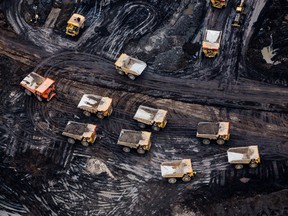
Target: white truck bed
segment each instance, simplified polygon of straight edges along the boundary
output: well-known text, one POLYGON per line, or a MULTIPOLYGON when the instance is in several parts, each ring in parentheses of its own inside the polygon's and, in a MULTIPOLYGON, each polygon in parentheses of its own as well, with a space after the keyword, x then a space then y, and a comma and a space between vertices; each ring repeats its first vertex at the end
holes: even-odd
POLYGON ((203 135, 213 135, 217 136, 221 135, 225 135, 229 134, 229 130, 230 124, 229 122, 199 122, 197 128, 197 137, 201 137, 203 135))
POLYGON ((81 109, 96 113, 96 112, 100 111, 106 111, 111 106, 112 100, 112 99, 108 97, 104 97, 92 94, 84 94, 81 99, 77 107, 81 109))
POLYGON ((193 172, 192 167, 191 159, 184 159, 180 160, 177 160, 169 161, 161 163, 161 173, 164 178, 175 177, 181 177, 186 174, 188 173, 192 173, 193 172))
POLYGON ((221 38, 222 32, 220 31, 211 30, 207 30, 206 29, 205 34, 202 46, 204 48, 215 49, 219 49, 220 45, 221 38))
POLYGON ((20 84, 25 87, 28 87, 29 89, 36 90, 45 80, 45 78, 41 76, 34 72, 32 72, 26 76, 21 82, 20 84))
POLYGON ((117 61, 115 63, 116 66, 125 69, 125 68, 127 69, 134 72, 137 75, 141 75, 144 70, 147 66, 148 65, 144 62, 135 58, 131 57, 124 53, 122 54, 121 54, 117 61))
POLYGON ((167 111, 160 109, 156 109, 148 107, 141 105, 140 105, 133 118, 134 119, 138 121, 143 122, 146 124, 150 125, 154 123, 155 122, 162 122, 165 120, 167 113, 167 111))
POLYGON ((259 158, 259 154, 258 147, 257 145, 253 145, 255 146, 241 147, 229 148, 227 151, 228 158, 228 162, 231 163, 250 163, 251 160, 259 158))
POLYGON ((138 146, 146 146, 150 144, 151 134, 151 132, 141 131, 136 131, 132 130, 122 129, 120 134, 119 137, 117 144, 127 146, 131 148, 138 148, 138 146))
POLYGON ((71 121, 69 121, 66 126, 62 134, 66 136, 71 137, 75 139, 80 140, 83 138, 90 138, 95 131, 96 129, 96 125, 90 124, 82 123, 71 121))

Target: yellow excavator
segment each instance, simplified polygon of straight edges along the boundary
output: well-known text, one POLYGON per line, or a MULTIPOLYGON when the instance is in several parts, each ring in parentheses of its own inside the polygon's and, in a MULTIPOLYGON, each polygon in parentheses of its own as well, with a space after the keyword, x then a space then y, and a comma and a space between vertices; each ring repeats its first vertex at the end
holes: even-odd
POLYGON ((243 18, 243 16, 245 0, 241 0, 241 2, 237 5, 235 9, 236 9, 236 15, 232 23, 232 26, 237 27, 239 27, 243 18))

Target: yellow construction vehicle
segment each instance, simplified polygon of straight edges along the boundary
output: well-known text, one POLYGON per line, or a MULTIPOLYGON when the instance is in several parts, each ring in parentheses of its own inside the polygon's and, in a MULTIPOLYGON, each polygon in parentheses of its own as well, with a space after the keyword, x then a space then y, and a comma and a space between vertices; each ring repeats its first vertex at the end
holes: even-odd
POLYGON ((79 34, 79 30, 80 28, 84 28, 85 17, 79 14, 75 14, 77 13, 73 14, 69 20, 68 19, 66 30, 66 34, 71 36, 75 36, 79 34))
POLYGON ((239 27, 242 21, 243 17, 244 8, 244 4, 245 0, 241 0, 240 4, 236 6, 235 11, 236 9, 236 15, 232 23, 232 26, 237 27, 239 27))
POLYGON ((219 8, 223 8, 227 6, 227 0, 211 0, 211 3, 212 7, 219 8))
POLYGON ((220 31, 210 30, 206 30, 205 33, 204 38, 202 44, 202 52, 204 53, 205 57, 212 58, 216 56, 219 52, 221 40, 222 32, 220 31))

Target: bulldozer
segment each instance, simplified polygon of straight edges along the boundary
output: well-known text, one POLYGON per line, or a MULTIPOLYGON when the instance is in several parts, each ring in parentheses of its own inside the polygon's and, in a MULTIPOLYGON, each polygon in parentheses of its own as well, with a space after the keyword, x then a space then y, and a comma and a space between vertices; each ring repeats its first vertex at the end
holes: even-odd
POLYGON ((140 105, 133 118, 134 119, 138 122, 138 126, 143 129, 146 128, 146 125, 152 125, 152 129, 155 131, 159 131, 160 129, 165 127, 167 123, 167 118, 166 120, 167 115, 167 111, 162 109, 157 109, 141 105, 140 105))
POLYGON ((67 142, 68 140, 68 143, 73 144, 78 140, 82 142, 80 143, 84 146, 87 146, 94 143, 96 139, 96 127, 98 126, 91 124, 82 123, 71 121, 69 121, 66 126, 62 134, 63 135, 68 137, 67 142))
POLYGON ((136 80, 134 79, 138 76, 140 76, 147 66, 147 64, 146 63, 142 61, 132 57, 124 53, 122 53, 115 63, 115 67, 119 74, 122 75, 126 74, 131 80, 136 80))
POLYGON ((104 97, 93 94, 84 94, 81 99, 77 107, 83 110, 84 110, 83 113, 84 115, 90 117, 92 113, 97 115, 96 116, 100 119, 104 119, 103 118, 111 115, 113 110, 112 105, 112 99, 108 97, 104 97))
POLYGON ((69 20, 68 19, 66 30, 66 34, 71 36, 73 37, 78 35, 79 33, 79 29, 83 29, 84 27, 85 17, 79 14, 75 14, 77 13, 73 14, 69 20))
POLYGON ((227 6, 227 1, 229 0, 211 0, 211 3, 212 7, 219 8, 219 9, 223 8, 227 6))
POLYGON ((178 160, 166 161, 161 163, 161 173, 163 178, 167 178, 169 183, 173 184, 177 182, 177 179, 182 178, 183 183, 184 182, 188 182, 192 179, 190 178, 196 175, 196 172, 194 172, 192 166, 191 159, 181 159, 183 160, 178 160))
POLYGON ((151 132, 141 131, 136 131, 132 130, 122 129, 120 134, 119 137, 117 144, 123 146, 123 151, 128 153, 129 151, 130 153, 131 149, 136 149, 137 153, 139 154, 143 154, 151 149, 151 132))
POLYGON ((233 21, 232 22, 232 26, 237 27, 239 27, 241 24, 244 18, 244 8, 245 0, 241 0, 240 4, 237 5, 235 9, 236 11, 236 15, 233 21))
POLYGON ((222 31, 208 30, 206 30, 204 36, 204 38, 202 44, 202 52, 204 53, 205 57, 211 58, 216 57, 216 56, 219 52, 220 46, 221 41, 222 31))
POLYGON ((222 145, 229 140, 230 136, 230 123, 228 122, 199 122, 197 128, 197 132, 196 137, 201 138, 203 144, 207 145, 211 143, 211 140, 216 140, 216 142, 218 145, 222 145))
POLYGON ((55 90, 55 81, 49 78, 45 78, 38 74, 34 72, 32 72, 26 76, 19 84, 25 88, 25 93, 30 96, 33 94, 34 94, 39 101, 43 101, 44 100, 49 101, 56 95, 55 90))
POLYGON ((235 169, 242 169, 246 163, 251 168, 256 168, 260 162, 260 157, 257 144, 252 146, 244 147, 240 147, 230 148, 227 150, 228 162, 233 165, 234 165, 235 169))

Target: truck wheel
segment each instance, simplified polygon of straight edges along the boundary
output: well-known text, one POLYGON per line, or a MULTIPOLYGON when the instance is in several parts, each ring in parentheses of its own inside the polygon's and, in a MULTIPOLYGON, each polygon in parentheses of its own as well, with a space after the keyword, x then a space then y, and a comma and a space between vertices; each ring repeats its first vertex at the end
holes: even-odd
POLYGON ((257 163, 253 162, 252 161, 249 165, 250 168, 255 168, 259 165, 257 163))
POLYGON ((92 114, 88 111, 83 111, 83 114, 88 117, 92 116, 90 115, 92 114))
POLYGON ((177 182, 176 178, 169 178, 168 181, 169 183, 173 184, 177 182))
POLYGON ((128 147, 123 147, 123 149, 122 150, 127 153, 128 153, 132 150, 128 147))
POLYGON ((32 94, 28 89, 25 89, 25 94, 29 96, 33 95, 32 94))
POLYGON ((83 146, 89 146, 89 144, 86 140, 82 140, 81 143, 83 146))
POLYGON ((124 72, 119 70, 118 69, 118 74, 123 75, 124 75, 124 72))
POLYGON ((73 144, 75 143, 75 140, 72 138, 68 138, 67 142, 68 140, 68 143, 73 144))
POLYGON ((36 98, 37 96, 38 101, 42 102, 43 101, 42 97, 37 95, 36 98))
POLYGON ((140 148, 137 149, 137 152, 140 154, 144 154, 145 152, 145 150, 144 149, 140 147, 140 148))
POLYGON ((203 139, 202 142, 204 145, 209 145, 210 144, 210 140, 208 139, 203 139))
POLYGON ((135 80, 136 77, 132 74, 128 74, 128 76, 131 80, 135 80))
POLYGON ((103 119, 104 117, 105 116, 101 113, 97 113, 97 117, 100 119, 103 119))
POLYGON ((189 175, 184 175, 182 178, 182 181, 184 182, 188 182, 192 179, 191 178, 189 175))
POLYGON ((159 131, 160 129, 157 125, 153 125, 152 128, 154 131, 159 131))
POLYGON ((223 145, 225 142, 225 140, 221 138, 218 138, 220 139, 216 139, 218 140, 216 141, 218 145, 223 145))
POLYGON ((234 168, 238 170, 243 169, 243 165, 241 164, 237 164, 233 167, 236 167, 234 168))
POLYGON ((145 127, 147 126, 143 123, 139 122, 138 125, 141 129, 147 128, 145 127))

